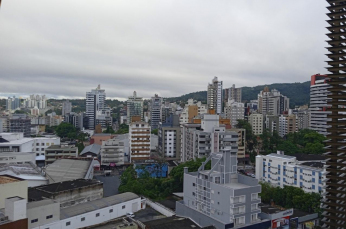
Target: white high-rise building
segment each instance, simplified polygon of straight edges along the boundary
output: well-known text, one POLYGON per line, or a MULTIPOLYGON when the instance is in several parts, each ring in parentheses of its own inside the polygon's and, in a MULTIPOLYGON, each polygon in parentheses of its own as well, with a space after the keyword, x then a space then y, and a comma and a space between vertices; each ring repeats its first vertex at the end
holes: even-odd
POLYGON ((216 114, 221 114, 222 112, 222 96, 223 92, 222 90, 223 86, 223 82, 218 80, 217 76, 216 78, 215 76, 211 84, 208 84, 207 97, 207 101, 208 109, 210 110, 214 110, 216 114))
POLYGON ((289 110, 289 98, 281 94, 278 90, 274 89, 273 88, 270 92, 268 87, 265 87, 263 91, 261 91, 258 95, 258 111, 264 115, 268 114, 275 115, 279 115, 289 110))
POLYGON ((328 103, 331 99, 326 97, 331 93, 326 90, 331 87, 326 81, 329 80, 326 75, 321 75, 317 74, 312 76, 311 75, 310 98, 310 121, 309 128, 316 131, 321 134, 327 135, 327 121, 329 121, 332 119, 327 119, 327 114, 331 113, 330 111, 326 111, 328 107, 328 103))
POLYGON ((127 104, 127 124, 130 124, 132 121, 132 117, 135 116, 139 116, 142 121, 143 121, 143 98, 141 97, 137 97, 137 95, 136 91, 134 91, 133 96, 128 97, 127 104))
POLYGON ((234 100, 228 100, 224 109, 226 116, 227 119, 230 119, 231 125, 233 129, 237 124, 237 120, 244 120, 244 114, 245 110, 244 103, 235 102, 234 100))
POLYGON ((93 130, 95 129, 96 123, 96 118, 97 112, 105 109, 105 103, 106 95, 105 90, 100 88, 99 84, 98 87, 90 92, 86 92, 86 117, 88 117, 88 129, 93 130))
POLYGON ((192 119, 197 116, 199 115, 208 113, 208 110, 207 105, 201 103, 201 101, 199 101, 196 103, 195 104, 193 99, 188 99, 188 101, 183 110, 180 114, 180 119, 179 117, 180 123, 180 124, 192 122, 192 119))
POLYGON ((47 107, 47 99, 45 95, 36 95, 32 94, 34 95, 30 95, 30 97, 25 100, 24 105, 27 108, 33 108, 37 107, 39 109, 46 109, 47 107))
POLYGON ((255 135, 259 135, 263 133, 264 123, 263 116, 262 114, 258 114, 254 113, 249 116, 249 122, 252 127, 253 132, 255 135))
POLYGON ((69 100, 67 100, 63 102, 62 105, 62 114, 63 116, 72 112, 72 104, 73 103, 69 102, 69 100))

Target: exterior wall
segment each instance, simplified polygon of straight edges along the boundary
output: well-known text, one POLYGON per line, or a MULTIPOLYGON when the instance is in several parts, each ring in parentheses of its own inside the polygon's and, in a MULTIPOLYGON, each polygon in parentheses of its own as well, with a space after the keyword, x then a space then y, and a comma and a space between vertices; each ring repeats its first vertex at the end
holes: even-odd
POLYGON ((110 135, 106 134, 108 135, 94 135, 91 137, 90 144, 97 144, 102 145, 102 141, 106 141, 112 138, 112 135, 108 134, 110 135))
POLYGON ((208 84, 207 96, 207 100, 208 110, 215 110, 216 115, 217 114, 221 114, 222 110, 222 101, 223 103, 222 96, 223 93, 222 88, 222 81, 218 81, 218 77, 214 77, 211 84, 208 84))
POLYGON ((96 125, 96 112, 105 108, 105 103, 106 95, 105 90, 101 89, 100 88, 100 84, 96 89, 86 93, 86 117, 88 117, 88 129, 94 130, 96 125))
POLYGON ((151 109, 150 113, 151 127, 153 129, 158 129, 159 122, 161 121, 161 107, 163 99, 164 98, 157 96, 159 95, 155 95, 155 97, 152 97, 151 100, 151 109))
POLYGON ((73 146, 74 147, 67 146, 69 147, 65 147, 61 146, 63 147, 52 147, 46 148, 45 163, 47 165, 52 163, 56 160, 60 158, 69 157, 77 157, 78 155, 78 148, 73 146))
POLYGON ((287 158, 273 156, 269 155, 265 156, 264 155, 256 156, 256 178, 261 181, 265 181, 270 183, 275 186, 278 186, 282 188, 286 185, 287 186, 291 186, 301 188, 306 192, 324 192, 323 187, 323 181, 325 178, 325 173, 323 169, 319 168, 301 165, 298 162, 295 157, 291 157, 287 158))
POLYGON ((114 139, 110 139, 106 141, 103 141, 102 144, 100 153, 101 157, 101 165, 123 165, 124 163, 125 149, 124 151, 125 146, 123 140, 115 138, 114 139))
POLYGON ((0 227, 0 229, 15 229, 24 228, 28 228, 28 219, 20 219, 22 220, 13 221, 15 222, 10 222, 5 224, 1 224, 0 227))
POLYGON ((246 156, 245 151, 246 153, 246 142, 245 138, 246 134, 246 130, 244 129, 230 129, 230 131, 235 132, 238 134, 238 148, 237 157, 238 159, 243 158, 247 157, 246 156))
POLYGON ((28 181, 24 180, 25 181, 18 181, 10 183, 0 184, 0 209, 3 208, 5 208, 5 199, 11 197, 17 196, 22 198, 24 199, 28 199, 28 190, 27 192, 28 185, 28 181))
POLYGON ((231 125, 233 127, 235 127, 237 124, 237 120, 244 120, 244 114, 245 110, 244 103, 240 103, 236 102, 233 100, 229 100, 224 108, 227 120, 228 119, 230 119, 231 125))
POLYGON ((34 138, 34 147, 36 155, 37 156, 41 155, 45 155, 45 151, 49 146, 56 145, 60 145, 60 138, 34 138))
POLYGON ((60 220, 60 207, 59 203, 50 203, 52 204, 47 204, 33 208, 31 208, 27 209, 28 224, 28 228, 30 229, 35 228, 39 228, 39 226, 45 225, 60 220))
POLYGON ((0 153, 0 164, 20 163, 28 163, 30 162, 34 164, 36 163, 35 156, 35 154, 33 153, 0 153))
POLYGON ((327 135, 327 128, 329 127, 326 122, 332 120, 327 118, 327 114, 331 114, 331 111, 326 111, 331 99, 326 97, 331 93, 327 91, 331 86, 326 82, 329 80, 326 75, 319 75, 320 79, 316 80, 316 75, 311 76, 310 97, 310 121, 309 128, 316 131, 321 134, 327 135))
POLYGON ((249 118, 249 122, 252 127, 252 129, 255 135, 259 135, 263 133, 263 128, 264 124, 263 119, 263 115, 261 114, 251 114, 249 118))
POLYGON ((132 161, 141 160, 146 160, 150 158, 151 136, 151 129, 148 123, 142 122, 135 122, 130 125, 129 129, 130 143, 130 159, 132 163, 132 161))
POLYGON ((107 221, 124 216, 129 212, 137 212, 141 207, 141 200, 142 199, 139 198, 111 206, 76 216, 64 219, 51 223, 45 225, 40 227, 35 227, 35 229, 43 229, 47 228, 52 229, 63 229, 82 228, 94 225, 100 224, 107 221), (100 213, 99 217, 96 217, 96 213, 100 213), (112 213, 110 213, 110 209, 114 209, 112 213), (68 227, 66 224, 68 221, 70 224, 68 227), (137 205, 137 209, 132 208, 137 205), (80 220, 85 217, 84 221, 80 220), (123 210, 122 206, 126 206, 123 210))
POLYGON ((134 91, 133 96, 130 96, 127 101, 127 124, 130 124, 133 116, 140 116, 140 117, 143 122, 143 98, 141 97, 137 97, 137 93, 135 92, 134 91))

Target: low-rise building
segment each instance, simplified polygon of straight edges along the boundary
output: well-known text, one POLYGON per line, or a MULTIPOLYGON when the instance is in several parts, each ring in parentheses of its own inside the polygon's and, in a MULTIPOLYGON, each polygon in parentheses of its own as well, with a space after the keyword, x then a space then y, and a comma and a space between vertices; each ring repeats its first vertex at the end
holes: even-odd
POLYGON ((97 180, 76 179, 78 180, 73 180, 60 182, 34 187, 28 188, 28 201, 33 202, 40 201, 46 199, 50 199, 55 201, 59 203, 61 208, 65 208, 98 199, 103 198, 103 183, 97 180))
POLYGON ((101 145, 96 144, 92 144, 90 145, 85 147, 83 150, 80 154, 81 157, 98 157, 100 154, 101 149, 101 145))
POLYGON ((31 163, 35 164, 36 160, 36 158, 35 153, 27 152, 2 152, 4 153, 0 153, 0 165, 18 163, 31 163))
POLYGON ((28 224, 28 228, 30 229, 35 228, 41 228, 39 227, 50 223, 55 222, 60 220, 60 204, 50 199, 45 199, 39 201, 26 203, 28 204, 25 210, 27 211, 28 224))
POLYGON ((5 201, 5 207, 4 212, 0 211, 0 229, 7 229, 28 228, 28 221, 26 211, 26 199, 16 196, 11 196, 13 197, 6 198, 5 201))
MULTIPOLYGON (((44 228, 84 228, 95 225, 103 223, 119 217, 125 216, 127 213, 132 212, 134 213, 144 208, 143 201, 138 195, 128 192, 96 200, 84 203, 79 204, 71 207, 65 208, 60 209, 60 220, 42 225, 40 227, 36 226, 31 228, 39 229, 44 228)), ((37 214, 36 216, 32 215, 31 218, 37 219, 40 213, 36 210, 37 214)))
POLYGON ((16 196, 26 199, 27 199, 28 194, 27 190, 28 186, 28 182, 26 180, 18 178, 13 176, 7 175, 0 175, 0 209, 5 208, 5 200, 8 198, 16 196))
POLYGON ((94 164, 94 160, 91 158, 76 158, 74 159, 58 159, 51 164, 50 164, 46 167, 45 172, 48 180, 49 178, 49 183, 53 183, 66 181, 80 179, 91 179, 93 178, 94 164))
POLYGON ((324 167, 325 161, 322 156, 316 155, 305 155, 302 157, 298 156, 298 157, 285 155, 282 151, 278 151, 276 154, 274 153, 267 155, 260 155, 256 156, 256 177, 258 180, 267 182, 275 186, 278 186, 282 188, 285 186, 292 186, 296 187, 301 188, 306 192, 310 192, 323 193, 323 183, 325 179, 326 175, 324 167))
POLYGON ((48 180, 43 173, 41 169, 34 164, 32 163, 13 163, 11 164, 6 164, 0 165, 0 175, 7 175, 21 179, 27 181, 27 187, 31 187, 48 184, 48 180))
POLYGON ((72 145, 51 145, 51 146, 45 149, 45 164, 47 165, 52 163, 58 159, 63 158, 77 157, 78 155, 78 149, 76 146, 72 145))
POLYGON ((115 138, 104 141, 103 140, 100 151, 101 159, 101 166, 109 166, 113 167, 119 165, 123 165, 125 160, 125 145, 122 139, 118 138, 115 138))

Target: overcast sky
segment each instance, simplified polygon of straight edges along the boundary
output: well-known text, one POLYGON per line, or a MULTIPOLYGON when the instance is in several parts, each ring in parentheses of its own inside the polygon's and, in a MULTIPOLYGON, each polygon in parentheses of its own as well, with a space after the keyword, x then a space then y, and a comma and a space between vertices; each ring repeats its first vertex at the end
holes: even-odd
POLYGON ((156 93, 164 97, 171 97, 197 91, 206 90, 207 84, 216 75, 222 80, 225 88, 234 84, 238 87, 277 83, 302 82, 310 80, 311 75, 317 73, 326 73, 326 52, 326 1, 321 0, 179 0, 43 0, 3 0, 0 13, 0 96, 16 93, 24 95, 35 93, 46 94, 58 97, 85 97, 85 93, 101 84, 102 88, 106 89, 107 97, 126 98, 136 89, 138 95, 148 98, 156 93))

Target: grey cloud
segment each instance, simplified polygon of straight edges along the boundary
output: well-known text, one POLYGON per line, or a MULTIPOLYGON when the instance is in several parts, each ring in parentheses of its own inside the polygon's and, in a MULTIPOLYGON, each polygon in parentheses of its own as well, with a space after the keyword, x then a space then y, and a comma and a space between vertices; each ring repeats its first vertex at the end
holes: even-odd
POLYGON ((261 84, 284 82, 301 82, 309 80, 310 75, 320 72, 324 74, 326 46, 326 5, 325 1, 307 0, 293 0, 287 1, 267 0, 263 1, 247 0, 238 1, 182 0, 149 1, 133 0, 74 1, 32 0, 3 0, 0 18, 0 66, 1 94, 17 93, 22 94, 45 93, 57 96, 76 97, 84 97, 86 92, 100 84, 105 89, 109 97, 125 98, 136 90, 140 96, 149 97, 156 93, 168 97, 206 89, 206 85, 215 75, 224 81, 224 88, 235 84, 239 86, 253 86, 261 84))

